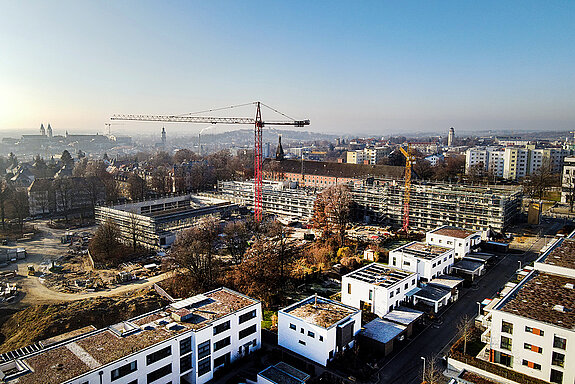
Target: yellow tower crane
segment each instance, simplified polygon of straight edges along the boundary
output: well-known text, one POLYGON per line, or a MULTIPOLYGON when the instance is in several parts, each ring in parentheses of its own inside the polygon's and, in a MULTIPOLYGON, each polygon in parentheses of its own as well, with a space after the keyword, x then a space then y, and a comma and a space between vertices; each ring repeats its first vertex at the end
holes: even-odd
POLYGON ((411 148, 408 142, 407 149, 400 147, 399 148, 406 159, 405 172, 405 190, 404 194, 403 215, 403 226, 402 228, 403 232, 408 233, 409 227, 410 196, 411 188, 411 175, 412 165, 416 163, 416 158, 411 152, 411 148))

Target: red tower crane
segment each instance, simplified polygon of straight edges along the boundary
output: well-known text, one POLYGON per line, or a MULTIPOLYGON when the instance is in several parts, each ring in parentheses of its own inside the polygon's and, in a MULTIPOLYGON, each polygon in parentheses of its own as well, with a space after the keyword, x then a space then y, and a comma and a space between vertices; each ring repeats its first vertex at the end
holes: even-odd
POLYGON ((110 120, 137 121, 146 121, 192 123, 225 124, 245 124, 254 125, 254 217, 257 222, 261 221, 262 215, 262 130, 265 125, 288 125, 298 127, 302 127, 310 124, 310 120, 296 120, 260 102, 253 103, 245 104, 205 111, 206 113, 218 110, 229 109, 254 104, 256 105, 256 112, 255 119, 251 118, 219 117, 206 117, 183 115, 173 115, 169 116, 159 115, 113 115, 110 120), (261 106, 264 106, 281 115, 289 119, 289 121, 262 121, 261 106))

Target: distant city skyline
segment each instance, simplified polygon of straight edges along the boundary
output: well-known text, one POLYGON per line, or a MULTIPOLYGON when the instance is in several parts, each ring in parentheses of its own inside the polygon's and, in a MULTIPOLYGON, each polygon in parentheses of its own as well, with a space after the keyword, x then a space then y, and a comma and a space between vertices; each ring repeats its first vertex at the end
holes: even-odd
MULTIPOLYGON (((295 118, 311 119, 310 131, 340 135, 379 136, 447 131, 452 125, 458 134, 479 131, 567 131, 575 129, 575 52, 571 46, 575 36, 575 2, 565 1, 485 1, 480 3, 407 1, 402 3, 352 2, 177 1, 167 2, 136 1, 108 2, 62 0, 52 1, 0 2, 0 136, 9 136, 11 131, 36 133, 41 123, 53 125, 54 134, 94 132, 104 133, 112 113, 179 114, 260 100, 295 118)), ((159 134, 162 123, 128 123, 111 127, 115 134, 159 134)), ((201 131, 202 125, 165 124, 168 133, 201 131)), ((252 116, 254 109, 244 108, 236 114, 252 116)), ((267 110, 263 118, 278 118, 267 110)), ((218 126, 218 130, 237 128, 218 126)))

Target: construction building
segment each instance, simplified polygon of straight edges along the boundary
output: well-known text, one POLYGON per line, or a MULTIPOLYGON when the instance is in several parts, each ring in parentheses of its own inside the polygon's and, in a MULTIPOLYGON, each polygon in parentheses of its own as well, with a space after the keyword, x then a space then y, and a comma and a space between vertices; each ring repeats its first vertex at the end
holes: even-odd
POLYGON ((361 329, 361 311, 339 302, 314 295, 278 311, 278 344, 283 347, 306 358, 324 366, 337 355, 353 347, 355 341, 355 337, 361 329))
POLYGON ((261 348, 261 329, 262 311, 260 302, 226 288, 221 288, 173 303, 166 307, 99 330, 89 327, 60 336, 36 348, 31 348, 15 359, 4 360, 0 365, 1 382, 24 384, 37 384, 132 383, 162 384, 167 383, 198 384, 206 383, 214 377, 214 372, 261 348))
MULTIPOLYGON (((572 232, 568 239, 562 238, 555 239, 535 262, 534 267, 527 272, 519 283, 511 287, 506 295, 488 310, 482 321, 487 328, 481 337, 486 346, 476 357, 537 379, 552 383, 568 384, 575 383, 575 365, 568 363, 575 361, 575 243, 572 232)), ((462 365, 461 361, 450 359, 450 366, 457 369, 473 369, 462 365)))
MULTIPOLYGON (((411 189, 409 224, 412 229, 428 230, 445 225, 480 231, 496 230, 502 231, 515 221, 520 213, 522 197, 521 187, 490 187, 457 185, 442 183, 421 183, 413 182, 411 189)), ((403 204, 405 185, 401 181, 386 179, 368 179, 348 184, 353 198, 356 219, 361 221, 401 227, 403 220, 403 204)), ((299 188, 291 183, 281 183, 264 181, 263 208, 264 212, 307 220, 312 219, 314 202, 318 191, 314 189, 299 188)), ((218 182, 217 197, 242 205, 253 207, 254 193, 253 180, 244 182, 218 182)))
POLYGON ((196 195, 183 195, 143 201, 112 206, 102 206, 96 207, 95 216, 98 224, 102 224, 109 220, 116 224, 121 234, 121 241, 130 244, 135 238, 140 245, 153 249, 161 248, 170 246, 174 241, 178 232, 189 228, 200 219, 210 216, 217 217, 226 217, 238 209, 237 205, 228 201, 214 198, 196 195))

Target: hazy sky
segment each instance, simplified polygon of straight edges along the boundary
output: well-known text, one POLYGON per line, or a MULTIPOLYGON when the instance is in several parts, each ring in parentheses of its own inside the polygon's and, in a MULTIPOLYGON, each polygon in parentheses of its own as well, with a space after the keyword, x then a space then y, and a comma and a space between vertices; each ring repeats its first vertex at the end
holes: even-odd
MULTIPOLYGON (((384 135, 394 133, 446 130, 453 125, 459 132, 489 129, 575 130, 575 1, 313 1, 112 1, 54 0, 34 1, 0 0, 0 132, 12 129, 38 129, 41 123, 51 123, 56 133, 105 130, 104 123, 115 113, 178 114, 260 100, 291 116, 311 119, 309 130, 334 133, 384 135)), ((158 123, 132 124, 113 126, 114 130, 158 131, 158 123)), ((201 126, 171 126, 167 129, 199 131, 201 126)), ((246 107, 235 114, 252 116, 255 109, 246 107)), ((264 119, 278 118, 264 110, 264 119)))

